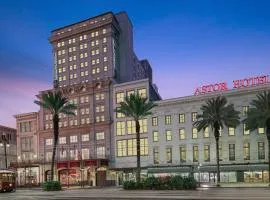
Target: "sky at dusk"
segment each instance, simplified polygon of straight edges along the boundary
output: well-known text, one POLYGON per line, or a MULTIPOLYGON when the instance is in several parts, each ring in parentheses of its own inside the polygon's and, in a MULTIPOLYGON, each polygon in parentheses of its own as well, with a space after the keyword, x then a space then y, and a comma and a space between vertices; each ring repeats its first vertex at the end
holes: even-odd
POLYGON ((135 51, 139 59, 147 58, 152 65, 154 81, 158 86, 160 94, 164 99, 189 95, 193 95, 195 88, 203 84, 213 83, 226 81, 230 85, 233 80, 257 75, 270 74, 270 1, 228 0, 215 0, 211 1, 203 0, 150 0, 146 1, 134 0, 83 0, 62 0, 30 1, 0 0, 0 7, 0 112, 0 124, 15 127, 15 120, 12 115, 27 112, 39 111, 37 106, 33 102, 38 91, 51 88, 53 75, 51 49, 48 39, 51 30, 109 11, 115 12, 126 11, 132 21, 134 30, 134 43, 135 51))

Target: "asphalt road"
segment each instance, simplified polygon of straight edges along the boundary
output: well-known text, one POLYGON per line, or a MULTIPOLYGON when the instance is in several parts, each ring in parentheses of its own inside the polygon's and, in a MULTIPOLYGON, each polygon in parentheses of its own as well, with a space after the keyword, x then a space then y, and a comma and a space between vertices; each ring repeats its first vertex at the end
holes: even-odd
POLYGON ((120 188, 103 188, 101 189, 72 189, 55 192, 45 192, 36 189, 32 190, 18 190, 13 193, 0 193, 0 200, 49 200, 53 199, 58 200, 84 200, 91 199, 102 200, 100 199, 109 200, 113 200, 120 199, 124 200, 133 199, 143 200, 156 199, 191 199, 196 200, 200 199, 211 200, 228 200, 226 199, 235 200, 270 200, 270 188, 214 188, 200 189, 192 191, 162 191, 154 190, 148 191, 144 190, 136 191, 127 191, 120 188))

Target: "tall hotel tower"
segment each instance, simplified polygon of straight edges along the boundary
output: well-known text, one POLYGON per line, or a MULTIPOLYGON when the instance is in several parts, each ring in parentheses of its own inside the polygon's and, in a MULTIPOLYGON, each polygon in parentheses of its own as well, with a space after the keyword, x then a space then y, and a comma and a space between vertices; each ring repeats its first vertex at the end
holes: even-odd
MULTIPOLYGON (((57 86, 71 102, 77 105, 75 112, 76 116, 72 116, 60 115, 60 135, 56 158, 57 165, 56 168, 58 177, 62 184, 75 184, 79 181, 84 181, 89 185, 105 185, 111 184, 109 180, 115 180, 115 174, 108 169, 114 155, 115 148, 113 119, 115 115, 113 101, 115 97, 113 90, 115 85, 127 82, 139 80, 147 80, 153 91, 153 95, 156 99, 160 98, 156 91, 152 85, 152 70, 150 65, 147 60, 138 60, 133 50, 133 31, 131 22, 125 12, 115 14, 108 12, 92 18, 57 29, 53 30, 49 39, 52 47, 54 78, 54 86, 57 86)), ((41 107, 38 118, 39 122, 39 158, 43 163, 39 173, 43 176, 39 179, 44 182, 50 173, 49 169, 52 153, 53 142, 52 135, 52 115, 41 107)), ((40 95, 46 91, 41 91, 40 95)))

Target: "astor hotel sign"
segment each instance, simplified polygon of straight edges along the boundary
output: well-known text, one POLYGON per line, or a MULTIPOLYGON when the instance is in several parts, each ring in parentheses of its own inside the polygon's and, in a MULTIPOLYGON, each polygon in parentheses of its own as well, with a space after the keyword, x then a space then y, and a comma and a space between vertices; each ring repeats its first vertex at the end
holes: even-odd
MULTIPOLYGON (((251 87, 257 86, 259 85, 270 84, 270 80, 269 75, 263 75, 261 76, 256 76, 242 79, 238 80, 233 80, 233 89, 237 89, 251 87)), ((219 92, 228 90, 228 85, 226 82, 222 82, 220 83, 211 84, 207 85, 204 85, 200 87, 196 88, 194 95, 207 94, 205 93, 219 92)))

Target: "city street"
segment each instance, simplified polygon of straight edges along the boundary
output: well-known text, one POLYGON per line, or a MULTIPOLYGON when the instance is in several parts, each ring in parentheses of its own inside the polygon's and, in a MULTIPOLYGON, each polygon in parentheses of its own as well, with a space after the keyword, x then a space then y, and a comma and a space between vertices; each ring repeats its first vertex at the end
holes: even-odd
POLYGON ((24 189, 20 189, 13 193, 0 193, 0 200, 40 200, 50 199, 65 200, 78 199, 82 200, 91 199, 191 199, 195 200, 200 199, 211 200, 220 199, 227 200, 225 199, 236 200, 247 200, 262 199, 264 200, 269 199, 270 193, 270 188, 210 188, 200 189, 193 191, 147 191, 143 190, 137 191, 127 191, 120 188, 103 188, 101 189, 73 189, 65 190, 57 192, 44 192, 40 190, 36 189, 30 190, 24 189))

